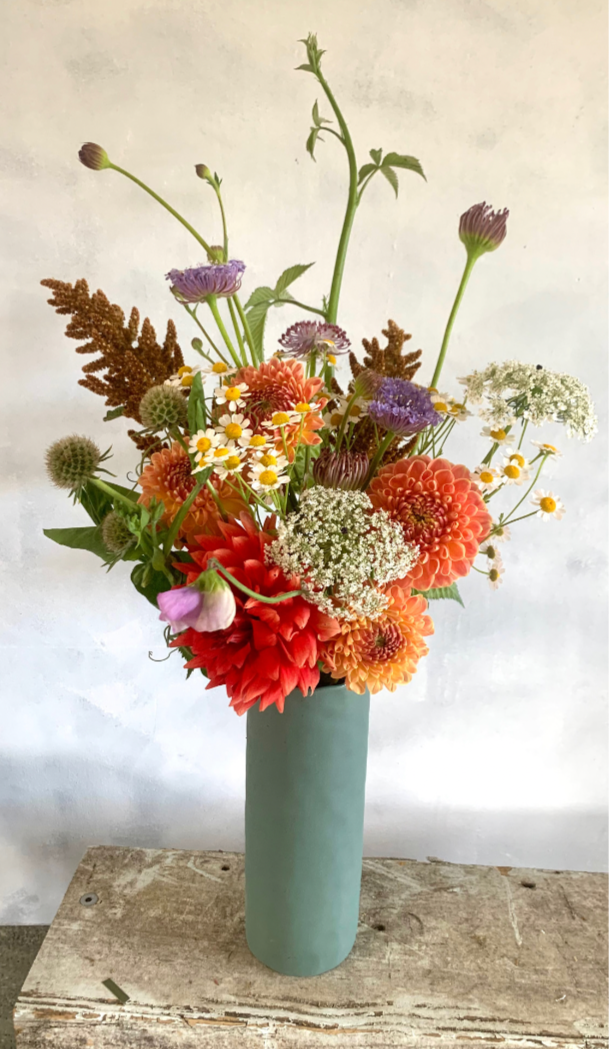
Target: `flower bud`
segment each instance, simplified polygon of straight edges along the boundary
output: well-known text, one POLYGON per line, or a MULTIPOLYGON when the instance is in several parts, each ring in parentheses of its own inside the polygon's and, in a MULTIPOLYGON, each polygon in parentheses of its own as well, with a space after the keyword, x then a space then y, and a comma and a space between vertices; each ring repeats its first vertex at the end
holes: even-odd
POLYGON ((366 399, 372 399, 376 393, 383 381, 385 377, 371 369, 363 369, 357 376, 354 381, 354 391, 357 395, 366 399))
POLYGON ((346 491, 351 491, 359 489, 367 476, 369 465, 368 456, 363 452, 351 452, 346 450, 335 452, 327 448, 322 450, 318 458, 313 463, 313 475, 317 484, 326 488, 339 489, 346 491))
POLYGON ((180 587, 158 594, 157 603, 161 613, 160 620, 170 624, 171 632, 175 634, 191 628, 198 632, 211 632, 227 629, 234 620, 236 612, 236 602, 232 591, 228 583, 211 568, 202 573, 192 586, 180 587))
POLYGON ((71 490, 78 490, 92 477, 102 458, 101 452, 95 443, 87 437, 74 435, 60 439, 53 443, 46 452, 46 466, 49 477, 55 486, 71 490))
POLYGON ((186 425, 188 412, 187 401, 180 388, 167 385, 159 385, 149 389, 141 400, 139 407, 139 413, 142 423, 146 428, 154 431, 173 428, 186 425))
POLYGON ((469 256, 476 258, 483 254, 497 249, 505 238, 507 230, 506 226, 509 213, 508 209, 496 212, 484 202, 473 206, 461 216, 459 226, 459 236, 469 256))
POLYGON ((213 179, 212 173, 210 169, 204 164, 199 163, 195 165, 195 171, 198 177, 209 182, 213 179))
POLYGON ((224 263, 225 259, 224 250, 222 246, 212 245, 208 248, 207 253, 208 261, 212 264, 224 263))
POLYGON ((97 144, 89 142, 82 145, 78 153, 79 159, 83 165, 92 170, 98 171, 112 166, 107 154, 103 148, 97 144))

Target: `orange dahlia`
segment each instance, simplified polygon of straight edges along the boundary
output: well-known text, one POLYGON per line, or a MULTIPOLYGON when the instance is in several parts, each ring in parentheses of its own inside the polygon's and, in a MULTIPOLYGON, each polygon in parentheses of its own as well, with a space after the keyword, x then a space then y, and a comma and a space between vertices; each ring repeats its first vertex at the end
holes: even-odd
MULTIPOLYGON (((147 507, 153 498, 164 503, 163 524, 169 525, 196 484, 196 479, 192 476, 190 457, 176 441, 171 448, 165 448, 153 454, 149 463, 144 469, 138 482, 144 491, 138 501, 147 507)), ((180 529, 179 538, 182 542, 193 542, 198 534, 219 534, 218 523, 221 519, 217 505, 208 488, 203 488, 196 498, 180 529)), ((223 507, 228 514, 237 515, 246 508, 246 504, 227 483, 222 481, 214 473, 210 481, 217 492, 223 507)))
MULTIPOLYGON (((245 396, 247 414, 256 430, 276 412, 292 412, 298 405, 301 410, 308 404, 313 410, 304 412, 302 418, 285 426, 284 431, 289 460, 293 462, 296 444, 315 445, 322 442, 315 431, 323 427, 324 423, 318 412, 324 408, 328 399, 317 396, 324 382, 318 377, 306 378, 303 364, 297 360, 272 358, 256 367, 247 366, 240 369, 234 379, 235 384, 246 383, 249 388, 245 396)), ((277 450, 283 450, 283 441, 280 437, 276 442, 277 450)))
POLYGON ((443 458, 432 460, 429 456, 420 455, 382 467, 367 491, 375 509, 381 508, 402 525, 405 541, 419 545, 420 557, 402 584, 422 590, 445 586, 468 574, 482 541, 487 538, 491 525, 491 517, 468 468, 462 465, 455 465, 443 458))
POLYGON ((375 619, 362 618, 341 623, 341 632, 322 647, 320 654, 323 669, 336 679, 345 677, 347 686, 351 691, 362 694, 367 686, 371 693, 379 692, 383 688, 393 691, 400 685, 408 683, 416 671, 418 660, 429 652, 423 638, 434 632, 433 621, 425 613, 427 606, 425 598, 417 595, 411 596, 409 591, 397 585, 388 590, 389 606, 375 619))
MULTIPOLYGON (((189 647, 194 655, 186 667, 204 669, 209 679, 208 688, 225 685, 235 712, 242 714, 260 699, 260 711, 274 703, 282 713, 286 697, 297 687, 305 696, 318 685, 319 677, 318 661, 320 645, 338 631, 338 622, 299 596, 273 604, 259 602, 234 586, 233 590, 237 609, 234 620, 227 629, 205 632, 189 629, 173 642, 174 647, 189 647)), ((265 548, 276 537, 272 517, 261 530, 248 513, 242 513, 239 521, 219 522, 220 537, 199 536, 199 549, 189 548, 194 563, 177 566, 187 575, 187 585, 194 583, 212 557, 216 558, 234 578, 254 592, 266 596, 275 596, 299 588, 299 576, 286 577, 280 568, 266 563, 265 548)))

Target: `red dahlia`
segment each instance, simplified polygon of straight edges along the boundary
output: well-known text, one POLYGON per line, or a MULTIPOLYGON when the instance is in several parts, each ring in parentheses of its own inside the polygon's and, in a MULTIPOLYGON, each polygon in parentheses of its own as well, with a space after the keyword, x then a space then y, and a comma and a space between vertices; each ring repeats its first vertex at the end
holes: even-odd
MULTIPOLYGON (((260 711, 274 703, 283 712, 285 699, 297 686, 305 696, 319 681, 318 661, 320 645, 338 632, 339 623, 302 598, 293 598, 274 604, 266 604, 251 598, 235 587, 237 613, 230 627, 224 630, 202 633, 189 629, 173 642, 174 646, 187 646, 195 655, 186 665, 189 669, 204 668, 209 678, 208 688, 224 685, 231 700, 230 704, 240 716, 260 699, 260 711)), ((261 531, 248 513, 241 513, 240 521, 218 522, 222 536, 198 536, 198 548, 189 548, 195 565, 179 565, 187 575, 187 583, 191 585, 207 566, 209 558, 214 557, 240 582, 261 595, 272 596, 300 588, 299 576, 286 577, 279 567, 265 564, 265 548, 275 537, 271 522, 261 531)))

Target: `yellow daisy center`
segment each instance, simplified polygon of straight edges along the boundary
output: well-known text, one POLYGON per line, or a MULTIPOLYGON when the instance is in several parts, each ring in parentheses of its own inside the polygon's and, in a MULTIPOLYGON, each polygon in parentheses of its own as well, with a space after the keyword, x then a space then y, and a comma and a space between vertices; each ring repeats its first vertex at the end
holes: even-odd
POLYGON ((251 437, 250 445, 253 447, 263 447, 266 443, 266 437, 260 434, 256 434, 251 437))
POLYGON ((336 357, 332 354, 327 354, 327 360, 330 364, 335 365, 336 363, 336 357))
POLYGON ((227 387, 224 391, 224 396, 227 401, 235 401, 241 398, 241 390, 236 385, 231 387, 227 387))
POLYGON ((513 453, 509 456, 510 462, 515 463, 521 468, 523 468, 525 464, 525 459, 521 454, 517 453, 513 453))
POLYGON ((504 471, 505 476, 511 479, 517 479, 520 475, 521 471, 519 467, 512 464, 510 464, 504 467, 504 471))
POLYGON ((330 417, 330 424, 333 426, 339 426, 342 420, 342 416, 340 412, 334 412, 330 417))
POLYGON ((490 471, 485 470, 480 472, 480 479, 482 483, 489 484, 493 482, 494 478, 494 474, 490 471))
POLYGON ((489 572, 489 579, 493 582, 494 582, 498 579, 500 574, 498 570, 494 568, 492 568, 489 572))
POLYGON ((349 416, 359 417, 361 414, 361 407, 356 404, 352 404, 349 410, 349 416))
POLYGON ((459 403, 455 403, 450 409, 452 413, 457 413, 461 411, 465 410, 465 405, 459 403))
POLYGON ((229 449, 225 447, 218 447, 214 452, 214 457, 219 458, 223 458, 229 454, 229 449))
POLYGON ((311 406, 305 402, 301 402, 295 405, 294 411, 299 413, 304 414, 311 411, 311 406))
POLYGON ((208 451, 211 447, 211 440, 206 437, 202 437, 197 440, 196 447, 199 452, 204 453, 208 451))
POLYGON ((542 450, 547 452, 556 453, 557 450, 556 447, 548 443, 546 443, 542 445, 542 450))
POLYGON ((272 422, 273 426, 283 426, 289 422, 289 415, 284 412, 275 412, 272 416, 272 422))
POLYGON ((551 496, 546 496, 541 499, 539 504, 542 511, 546 513, 552 513, 556 510, 557 504, 555 500, 551 496))
POLYGON ((240 457, 237 455, 232 455, 227 458, 225 462, 226 468, 230 470, 235 469, 240 465, 240 457))
POLYGON ((189 366, 184 365, 178 369, 178 375, 181 376, 185 375, 192 372, 192 368, 189 366))
POLYGON ((180 385, 183 387, 189 387, 193 385, 194 381, 194 376, 191 374, 184 374, 181 378, 180 385))
POLYGON ((492 560, 496 558, 497 554, 496 549, 492 546, 488 546, 484 552, 488 558, 492 560))
POLYGON ((267 453, 261 457, 260 461, 262 465, 266 467, 273 466, 277 465, 277 459, 273 454, 267 453))
POLYGON ((278 476, 276 472, 272 470, 265 470, 260 473, 259 480, 262 485, 269 486, 273 485, 277 482, 278 476))
POLYGON ((228 370, 228 366, 223 362, 215 362, 212 367, 212 372, 216 374, 223 374, 228 370))
POLYGON ((506 439, 507 434, 504 429, 499 429, 495 430, 490 430, 490 436, 496 441, 502 441, 506 439))
POLYGON ((242 436, 243 430, 241 426, 235 422, 231 422, 225 426, 225 435, 230 439, 236 439, 242 436))
POLYGON ((437 412, 448 412, 448 406, 443 402, 436 402, 433 406, 437 412))

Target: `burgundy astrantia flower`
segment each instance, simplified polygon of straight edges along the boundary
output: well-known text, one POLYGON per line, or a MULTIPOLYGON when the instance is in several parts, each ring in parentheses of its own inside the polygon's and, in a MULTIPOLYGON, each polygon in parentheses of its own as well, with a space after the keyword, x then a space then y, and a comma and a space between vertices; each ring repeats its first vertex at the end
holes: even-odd
POLYGON ((470 208, 460 217, 459 236, 466 248, 468 253, 478 256, 486 252, 496 250, 505 238, 507 231, 506 227, 509 210, 506 208, 501 211, 494 212, 490 205, 483 202, 470 208))
POLYGON ((336 355, 344 353, 349 350, 351 343, 345 332, 339 326, 321 321, 302 321, 294 324, 280 337, 279 344, 288 355, 294 357, 305 357, 313 351, 320 351, 336 355))
POLYGON ((415 434, 429 426, 436 426, 440 420, 440 415, 435 409, 428 391, 404 379, 389 377, 383 380, 368 407, 368 415, 377 425, 397 435, 408 435, 415 434))
POLYGON ((200 302, 212 295, 228 297, 233 295, 239 290, 245 267, 243 262, 236 260, 232 260, 227 263, 207 265, 202 265, 182 270, 173 269, 166 274, 166 278, 171 282, 172 288, 184 302, 200 302))

